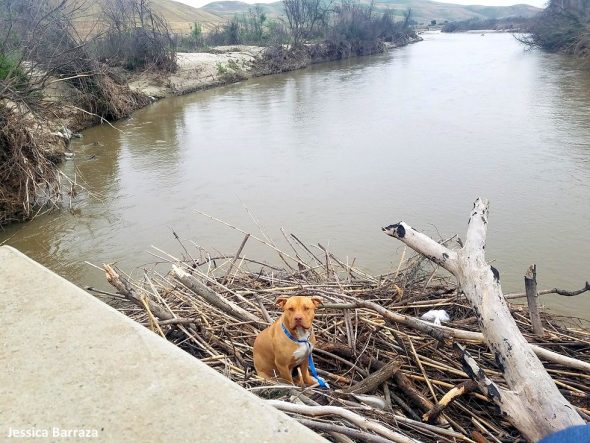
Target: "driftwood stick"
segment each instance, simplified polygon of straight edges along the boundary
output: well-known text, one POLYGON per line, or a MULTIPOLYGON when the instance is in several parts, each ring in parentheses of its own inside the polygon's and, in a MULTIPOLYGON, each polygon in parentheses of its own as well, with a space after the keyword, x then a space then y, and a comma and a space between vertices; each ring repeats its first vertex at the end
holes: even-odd
POLYGON ((542 338, 544 334, 543 327, 539 311, 537 288, 536 271, 536 265, 532 264, 528 269, 524 277, 526 294, 527 294, 527 300, 529 309, 529 313, 532 325, 533 333, 538 337, 542 338))
POLYGON ((401 362, 393 360, 361 381, 348 388, 343 390, 343 392, 351 394, 363 394, 371 392, 375 390, 385 382, 391 378, 401 367, 401 362))
POLYGON ((87 286, 83 288, 87 291, 106 296, 119 299, 125 299, 126 297, 120 294, 101 290, 90 286, 87 286))
POLYGON ((489 442, 481 433, 477 431, 473 431, 471 437, 476 443, 489 443, 489 442))
POLYGON ((471 212, 464 246, 457 251, 452 251, 402 222, 383 228, 386 234, 398 239, 454 275, 467 299, 473 308, 480 324, 485 342, 501 367, 504 378, 510 390, 502 390, 485 380, 477 380, 480 387, 487 386, 488 392, 514 426, 529 440, 537 441, 549 434, 568 427, 585 423, 569 402, 562 395, 530 345, 520 331, 502 294, 499 271, 485 261, 485 247, 488 219, 488 202, 478 198, 471 212))
POLYGON ((465 436, 451 429, 448 429, 414 420, 408 418, 403 416, 397 415, 393 415, 394 420, 399 423, 403 423, 416 428, 425 430, 445 436, 456 439, 463 440, 469 440, 465 436))
POLYGON ((390 396, 393 401, 399 406, 412 418, 417 421, 421 420, 420 419, 420 416, 402 399, 393 392, 392 393, 390 389, 390 396))
POLYGON ((482 392, 500 406, 502 405, 502 395, 516 395, 512 392, 506 391, 501 392, 500 388, 492 381, 478 365, 468 352, 465 347, 457 343, 454 346, 459 352, 464 371, 468 374, 473 381, 475 381, 482 392))
POLYGON ((174 319, 159 321, 159 325, 162 326, 168 325, 189 324, 195 324, 196 320, 195 319, 185 318, 174 318, 174 319))
POLYGON ((364 430, 372 431, 394 442, 401 443, 418 443, 413 439, 391 430, 380 424, 341 407, 331 406, 311 406, 294 404, 278 400, 267 400, 266 402, 277 409, 287 412, 305 415, 314 417, 330 415, 336 415, 354 424, 364 430))
POLYGON ((397 372, 393 374, 393 378, 398 386, 411 401, 415 405, 425 412, 429 411, 435 406, 432 402, 422 395, 420 391, 416 388, 413 382, 401 371, 397 371, 397 372))
POLYGON ((247 233, 244 238, 239 248, 236 253, 231 262, 228 270, 223 280, 222 279, 222 284, 226 284, 230 276, 236 261, 239 259, 240 255, 241 254, 250 235, 251 234, 247 233))
POLYGON ((269 324, 273 323, 273 321, 263 303, 259 295, 255 292, 252 293, 252 294, 256 300, 258 305, 266 322, 269 324))
POLYGON ((472 380, 468 380, 456 386, 446 393, 432 409, 423 415, 423 420, 429 423, 433 423, 444 410, 454 401, 458 398, 471 392, 472 392, 479 387, 476 382, 472 380))
MULTIPOLYGON (((590 291, 590 282, 586 281, 584 287, 579 290, 575 290, 571 291, 566 290, 557 288, 541 290, 536 293, 539 295, 556 294, 570 297, 579 295, 587 291, 590 291)), ((527 296, 526 292, 522 293, 514 293, 506 294, 505 297, 507 299, 512 299, 523 298, 527 296)))
POLYGON ((374 443, 390 443, 390 440, 368 432, 362 431, 344 426, 301 418, 296 418, 300 423, 311 429, 323 432, 334 432, 348 436, 363 442, 374 443))
POLYGON ((117 289, 118 292, 131 302, 143 309, 147 306, 152 314, 160 320, 170 320, 176 317, 168 311, 148 297, 143 298, 137 294, 129 282, 117 272, 115 268, 107 264, 103 265, 108 283, 117 289))
POLYGON ((176 265, 172 265, 172 273, 178 281, 212 305, 234 317, 243 321, 250 321, 262 325, 266 325, 266 323, 261 319, 253 314, 221 296, 211 289, 205 284, 176 265))

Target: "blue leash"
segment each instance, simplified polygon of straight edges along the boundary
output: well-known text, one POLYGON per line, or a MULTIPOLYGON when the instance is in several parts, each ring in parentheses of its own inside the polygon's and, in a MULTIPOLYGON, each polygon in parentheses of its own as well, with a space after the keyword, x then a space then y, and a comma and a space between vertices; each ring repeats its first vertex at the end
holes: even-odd
POLYGON ((299 343, 305 343, 310 349, 308 360, 308 364, 312 377, 315 378, 318 383, 320 388, 329 389, 329 387, 325 380, 318 375, 317 371, 313 362, 312 354, 311 349, 311 345, 307 339, 303 340, 299 340, 292 335, 283 323, 281 324, 283 331, 288 338, 292 341, 299 343))

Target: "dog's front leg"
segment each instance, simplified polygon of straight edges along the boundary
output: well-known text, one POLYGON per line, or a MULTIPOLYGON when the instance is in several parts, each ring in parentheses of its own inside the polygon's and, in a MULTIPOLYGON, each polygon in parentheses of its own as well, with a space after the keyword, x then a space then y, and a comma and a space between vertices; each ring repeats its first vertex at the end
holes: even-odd
POLYGON ((294 384, 292 376, 291 371, 289 368, 288 364, 284 364, 281 362, 275 360, 275 365, 279 373, 280 377, 289 383, 294 384))
POLYGON ((303 381, 305 385, 310 386, 315 384, 318 382, 310 375, 309 371, 309 367, 307 359, 306 361, 302 362, 300 366, 300 368, 302 376, 303 381))

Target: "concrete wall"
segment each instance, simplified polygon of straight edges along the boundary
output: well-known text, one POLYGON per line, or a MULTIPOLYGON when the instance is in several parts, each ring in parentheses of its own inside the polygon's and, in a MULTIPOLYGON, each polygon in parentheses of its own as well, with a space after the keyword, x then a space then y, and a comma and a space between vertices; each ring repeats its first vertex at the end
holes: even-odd
POLYGON ((312 442, 325 440, 287 416, 268 406, 264 402, 168 342, 12 248, 3 245, 0 249, 0 442, 17 436, 19 441, 63 441, 188 442, 312 442))

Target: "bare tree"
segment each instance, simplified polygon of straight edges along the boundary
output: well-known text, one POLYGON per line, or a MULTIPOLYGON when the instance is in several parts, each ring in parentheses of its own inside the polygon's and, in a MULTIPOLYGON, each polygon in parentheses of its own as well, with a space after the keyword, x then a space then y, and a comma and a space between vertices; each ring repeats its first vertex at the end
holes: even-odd
POLYGON ((104 28, 97 44, 100 58, 110 64, 119 64, 130 69, 153 67, 168 71, 173 71, 177 68, 176 61, 176 52, 171 32, 165 18, 153 10, 150 0, 105 0, 102 5, 102 13, 104 21, 104 28))
POLYGON ((0 62, 6 69, 0 76, 0 98, 10 97, 18 101, 26 101, 46 86, 47 82, 54 81, 61 76, 67 76, 69 81, 75 78, 88 76, 92 71, 87 65, 88 57, 85 51, 85 41, 79 37, 73 25, 74 18, 86 5, 84 1, 72 2, 68 0, 62 0, 58 2, 47 0, 5 0, 0 3, 0 62))
POLYGON ((321 0, 283 0, 283 5, 285 12, 292 39, 293 45, 296 46, 300 45, 304 39, 310 37, 314 32, 319 24, 325 19, 329 9, 321 0))

